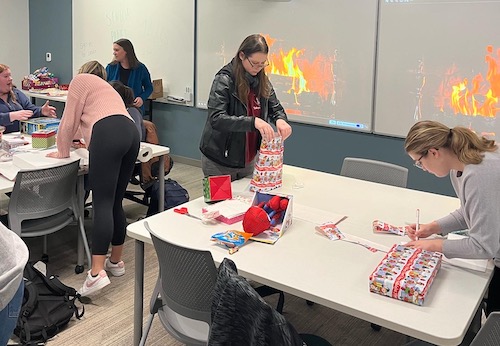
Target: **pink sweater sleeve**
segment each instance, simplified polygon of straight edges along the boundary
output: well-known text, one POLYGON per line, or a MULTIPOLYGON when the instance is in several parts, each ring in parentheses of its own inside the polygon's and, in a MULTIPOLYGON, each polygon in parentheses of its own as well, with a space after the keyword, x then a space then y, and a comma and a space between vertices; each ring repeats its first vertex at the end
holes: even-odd
POLYGON ((59 127, 57 137, 57 148, 61 157, 69 157, 72 141, 80 126, 81 118, 83 111, 85 98, 83 94, 84 90, 78 78, 76 78, 71 82, 63 115, 59 127))

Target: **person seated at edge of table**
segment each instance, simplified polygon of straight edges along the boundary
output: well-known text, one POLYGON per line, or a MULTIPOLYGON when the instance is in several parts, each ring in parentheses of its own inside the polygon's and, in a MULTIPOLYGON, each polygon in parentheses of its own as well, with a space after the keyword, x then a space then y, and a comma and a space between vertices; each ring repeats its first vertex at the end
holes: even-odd
POLYGON ((232 180, 240 179, 253 173, 255 158, 261 139, 271 140, 275 136, 275 131, 270 123, 275 124, 278 133, 284 140, 291 135, 292 129, 288 122, 286 114, 277 97, 264 69, 268 64, 268 55, 269 49, 265 38, 257 33, 245 38, 231 62, 222 68, 216 75, 212 84, 208 102, 208 117, 203 131, 199 148, 202 154, 202 169, 205 176, 222 175, 231 175, 232 180))
POLYGON ((15 233, 0 223, 0 252, 2 256, 0 263, 0 345, 7 345, 9 339, 12 335, 18 319, 22 304, 24 291, 23 275, 24 269, 29 257, 29 252, 27 247, 23 240, 15 233))
POLYGON ((134 95, 133 90, 129 87, 125 85, 120 81, 109 81, 110 85, 119 93, 122 98, 126 107, 128 112, 133 119, 140 135, 141 141, 145 141, 146 131, 144 125, 144 120, 141 113, 139 109, 133 105, 134 103, 134 95))
POLYGON ((0 63, 0 125, 6 127, 4 133, 16 132, 20 131, 20 126, 19 121, 25 121, 32 117, 47 116, 56 118, 56 111, 55 107, 49 105, 48 99, 43 106, 37 106, 31 103, 25 94, 14 86, 10 68, 6 65, 0 63))
POLYGON ((420 224, 417 232, 415 223, 408 227, 409 236, 412 240, 407 246, 443 253, 447 258, 494 259, 495 264, 494 274, 489 286, 486 311, 487 315, 494 311, 500 311, 500 214, 498 210, 500 203, 500 193, 498 189, 500 181, 500 153, 495 141, 476 135, 472 130, 458 126, 451 129, 441 123, 433 121, 422 121, 415 124, 410 130, 405 141, 405 150, 418 167, 438 177, 450 176, 453 187, 460 201, 460 207, 446 216, 426 224, 420 224), (447 234, 451 231, 469 229, 469 237, 460 240, 434 239, 423 239, 435 234, 447 234))
POLYGON ((149 71, 145 65, 138 60, 133 46, 130 40, 123 38, 113 42, 113 52, 114 58, 112 62, 107 65, 106 69, 107 77, 107 81, 117 80, 121 81, 124 85, 129 86, 133 90, 135 97, 133 105, 141 110, 141 113, 144 114, 144 101, 150 96, 153 91, 153 87, 149 71))
POLYGON ((80 131, 89 149, 89 183, 93 198, 92 265, 79 292, 84 297, 95 293, 110 283, 106 270, 114 276, 121 276, 125 274, 125 266, 121 258, 126 232, 126 220, 122 202, 137 159, 140 142, 139 134, 131 117, 128 113, 120 96, 106 80, 106 73, 104 67, 96 61, 90 61, 82 66, 70 84, 67 100, 57 137, 57 151, 46 155, 55 158, 69 158, 72 141, 80 131), (106 257, 110 243, 112 244, 110 257, 106 257))

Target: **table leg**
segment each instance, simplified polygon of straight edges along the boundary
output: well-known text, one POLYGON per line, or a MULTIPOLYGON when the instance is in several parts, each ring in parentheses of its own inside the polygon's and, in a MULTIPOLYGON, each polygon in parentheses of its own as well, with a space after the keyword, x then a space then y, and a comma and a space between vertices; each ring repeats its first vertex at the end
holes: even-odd
POLYGON ((143 313, 143 305, 144 283, 144 243, 141 241, 135 239, 135 276, 134 299, 134 346, 139 345, 142 335, 143 313))
MULTIPOLYGON (((79 173, 77 180, 77 200, 79 212, 80 217, 83 218, 84 212, 84 204, 83 200, 84 196, 84 175, 79 173)), ((83 267, 85 262, 84 257, 84 242, 82 238, 83 236, 79 231, 80 235, 78 236, 77 249, 77 259, 78 257, 77 264, 83 267)), ((81 226, 78 219, 78 227, 81 226)), ((88 263, 90 269, 91 263, 88 263)))
POLYGON ((159 175, 158 173, 159 181, 159 203, 158 208, 159 206, 159 212, 165 211, 164 210, 164 198, 165 192, 164 188, 165 180, 165 164, 164 166, 165 159, 165 155, 161 155, 159 158, 159 175))

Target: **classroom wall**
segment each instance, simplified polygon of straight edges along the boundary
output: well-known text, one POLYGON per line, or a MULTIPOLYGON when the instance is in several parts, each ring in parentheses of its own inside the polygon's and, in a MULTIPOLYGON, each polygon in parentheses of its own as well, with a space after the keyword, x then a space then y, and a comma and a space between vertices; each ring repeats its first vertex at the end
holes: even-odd
MULTIPOLYGON (((402 139, 296 123, 292 123, 293 135, 285 142, 285 163, 332 173, 339 173, 343 158, 347 156, 353 156, 381 160, 404 166, 409 168, 408 188, 449 195, 455 195, 448 178, 439 179, 414 167, 412 161, 404 152, 402 139)), ((68 1, 60 0, 48 0, 44 1, 30 0, 30 36, 31 68, 38 66, 41 62, 35 59, 44 58, 48 46, 61 52, 61 58, 54 61, 51 70, 58 67, 57 74, 65 77, 71 74, 72 53, 71 32, 71 21, 72 11, 68 1), (39 25, 41 18, 49 18, 57 12, 57 19, 47 27, 39 25), (58 40, 61 31, 66 31, 63 39, 58 40), (59 29, 54 33, 54 27, 59 29)), ((198 149, 199 141, 207 114, 206 110, 183 106, 159 103, 154 103, 153 110, 153 119, 158 128, 161 144, 170 146, 172 155, 194 160, 200 160, 200 153, 198 149)))

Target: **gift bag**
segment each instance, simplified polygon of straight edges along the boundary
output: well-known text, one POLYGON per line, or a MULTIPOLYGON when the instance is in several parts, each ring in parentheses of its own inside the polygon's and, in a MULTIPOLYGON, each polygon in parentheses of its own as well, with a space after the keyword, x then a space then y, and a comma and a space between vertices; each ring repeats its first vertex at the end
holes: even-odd
POLYGON ((284 150, 282 137, 277 136, 270 141, 262 140, 258 156, 255 162, 255 166, 250 186, 251 191, 257 191, 261 192, 273 190, 282 186, 282 177, 283 155, 284 150))

